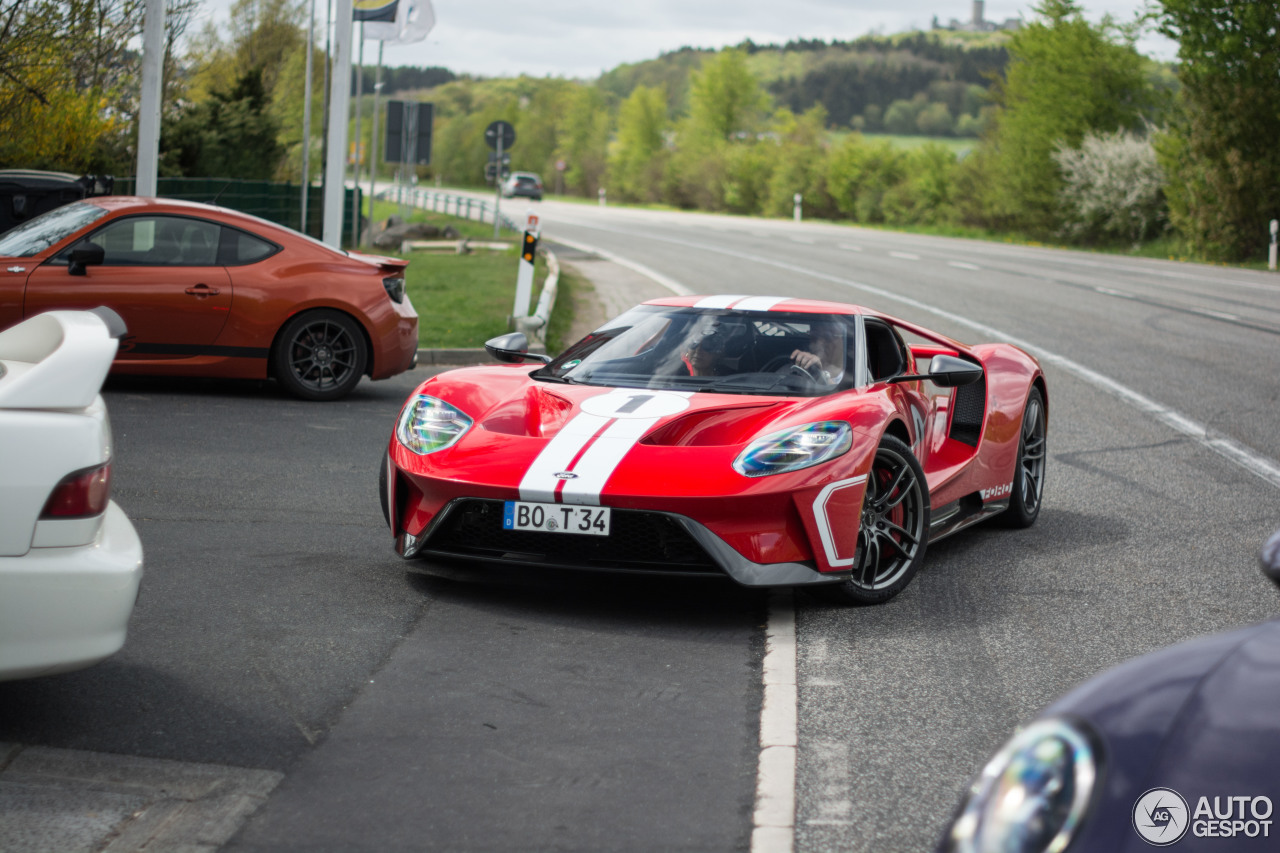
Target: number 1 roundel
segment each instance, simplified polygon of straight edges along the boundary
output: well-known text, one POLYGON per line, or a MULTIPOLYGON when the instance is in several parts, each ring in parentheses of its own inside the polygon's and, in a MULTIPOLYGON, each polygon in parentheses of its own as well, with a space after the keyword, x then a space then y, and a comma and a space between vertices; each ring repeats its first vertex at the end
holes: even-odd
POLYGON ((675 414, 689 407, 689 403, 686 395, 675 393, 637 389, 621 389, 584 400, 581 405, 581 411, 600 417, 622 419, 650 419, 659 418, 675 414))

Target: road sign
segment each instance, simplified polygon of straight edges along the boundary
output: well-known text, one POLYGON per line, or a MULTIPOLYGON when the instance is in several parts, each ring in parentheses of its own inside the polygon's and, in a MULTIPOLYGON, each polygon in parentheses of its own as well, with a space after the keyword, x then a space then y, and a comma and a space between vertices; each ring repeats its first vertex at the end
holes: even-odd
POLYGON ((433 104, 391 100, 387 105, 384 150, 384 163, 407 163, 419 165, 431 165, 431 155, 433 112, 433 104))
POLYGON ((515 142, 515 129, 510 123, 502 120, 498 120, 489 124, 485 131, 485 140, 489 147, 496 149, 500 147, 504 150, 509 149, 515 142))

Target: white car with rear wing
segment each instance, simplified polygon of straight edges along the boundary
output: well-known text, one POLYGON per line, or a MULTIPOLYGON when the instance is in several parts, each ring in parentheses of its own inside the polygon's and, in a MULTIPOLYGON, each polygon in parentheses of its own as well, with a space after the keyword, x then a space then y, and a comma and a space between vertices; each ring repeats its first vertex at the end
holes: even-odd
POLYGON ((110 498, 112 435, 107 410, 99 392, 125 329, 120 317, 106 308, 92 311, 55 311, 38 315, 0 333, 0 681, 75 670, 99 662, 122 648, 142 574, 142 546, 130 520, 110 498))

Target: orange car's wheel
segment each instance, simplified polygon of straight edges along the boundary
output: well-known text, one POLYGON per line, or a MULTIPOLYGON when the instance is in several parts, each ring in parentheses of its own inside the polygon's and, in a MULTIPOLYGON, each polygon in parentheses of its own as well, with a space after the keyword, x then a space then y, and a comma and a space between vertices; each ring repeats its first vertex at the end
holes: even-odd
POLYGON ((344 397, 354 389, 366 367, 367 355, 364 337, 355 321, 348 315, 329 309, 320 309, 299 314, 288 321, 281 331, 272 355, 274 376, 291 395, 307 400, 330 401, 344 397))

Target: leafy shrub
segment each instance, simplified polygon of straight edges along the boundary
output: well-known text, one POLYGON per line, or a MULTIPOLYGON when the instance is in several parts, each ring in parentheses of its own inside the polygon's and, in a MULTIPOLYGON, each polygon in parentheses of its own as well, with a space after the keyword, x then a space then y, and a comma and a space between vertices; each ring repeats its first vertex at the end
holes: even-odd
POLYGON ((1156 235, 1166 227, 1168 215, 1163 192, 1164 178, 1153 147, 1148 139, 1127 131, 1118 131, 1111 133, 1087 133, 1078 149, 1060 143, 1052 155, 1063 174, 1063 184, 1060 196, 1064 207, 1064 230, 1072 236, 1087 239, 1108 238, 1138 242, 1156 235))

